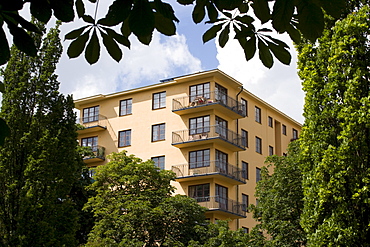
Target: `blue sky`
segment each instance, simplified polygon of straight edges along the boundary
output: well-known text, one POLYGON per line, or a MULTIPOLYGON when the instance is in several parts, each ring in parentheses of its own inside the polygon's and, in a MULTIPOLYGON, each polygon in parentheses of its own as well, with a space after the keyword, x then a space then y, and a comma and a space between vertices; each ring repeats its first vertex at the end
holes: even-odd
MULTIPOLYGON (((124 58, 118 63, 111 59, 103 47, 99 62, 93 65, 89 65, 82 56, 75 59, 69 59, 66 55, 66 51, 69 41, 63 41, 64 50, 62 58, 58 66, 57 71, 61 85, 60 89, 62 93, 73 94, 75 99, 98 94, 106 94, 146 85, 157 83, 162 79, 174 77, 205 70, 218 68, 242 83, 246 89, 296 120, 302 123, 303 95, 300 82, 296 72, 296 62, 294 58, 291 66, 286 66, 276 62, 271 70, 265 68, 257 57, 246 63, 244 54, 237 42, 230 37, 228 44, 223 48, 218 47, 214 40, 203 45, 202 35, 211 25, 202 23, 195 25, 191 19, 191 11, 193 6, 182 6, 171 0, 175 8, 175 12, 180 21, 177 25, 177 36, 165 37, 155 32, 150 46, 141 45, 133 35, 130 39, 132 44, 130 49, 123 48, 124 58)), ((62 24, 62 36, 74 29, 82 25, 77 22, 72 24, 62 24)), ((104 14, 108 5, 108 1, 100 1, 107 6, 100 6, 99 13, 104 14)), ((282 37, 287 41, 290 41, 286 37, 282 37)))

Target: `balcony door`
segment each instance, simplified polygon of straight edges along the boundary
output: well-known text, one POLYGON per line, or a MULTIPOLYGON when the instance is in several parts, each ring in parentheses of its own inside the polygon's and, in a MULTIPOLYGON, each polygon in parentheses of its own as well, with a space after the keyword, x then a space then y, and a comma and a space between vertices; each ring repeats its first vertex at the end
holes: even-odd
POLYGON ((228 162, 228 156, 227 154, 222 152, 218 150, 216 150, 216 158, 215 156, 216 164, 216 168, 217 172, 224 174, 227 174, 228 172, 228 166, 227 168, 228 162))
POLYGON ((208 82, 209 83, 204 83, 190 86, 189 88, 189 92, 190 96, 189 98, 190 102, 195 102, 196 99, 199 98, 209 99, 210 97, 210 83, 208 82))
POLYGON ((224 87, 216 83, 215 86, 215 97, 217 101, 223 103, 221 104, 227 105, 227 89, 224 87))
POLYGON ((217 116, 216 117, 216 132, 222 137, 226 139, 227 139, 227 135, 228 123, 227 121, 217 116))
POLYGON ((228 210, 228 188, 225 187, 220 185, 216 184, 216 202, 220 203, 219 204, 219 208, 224 210, 228 210))

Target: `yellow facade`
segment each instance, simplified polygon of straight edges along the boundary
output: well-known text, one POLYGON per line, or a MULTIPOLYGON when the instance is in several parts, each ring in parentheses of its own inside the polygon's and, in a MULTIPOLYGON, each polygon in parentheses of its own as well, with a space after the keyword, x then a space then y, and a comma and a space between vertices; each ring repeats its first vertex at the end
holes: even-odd
POLYGON ((290 141, 298 136, 301 129, 300 124, 242 88, 241 84, 218 69, 169 79, 158 84, 107 95, 98 95, 76 100, 75 105, 81 112, 81 124, 87 128, 78 131, 81 145, 93 147, 94 156, 85 158, 85 163, 92 168, 107 163, 106 155, 124 150, 144 160, 154 159, 159 163, 164 160, 164 169, 173 170, 178 176, 174 184, 177 194, 184 194, 196 198, 199 204, 209 208, 205 216, 213 221, 220 219, 230 219, 230 229, 244 228, 249 229, 255 225, 251 213, 246 212, 246 197, 249 205, 257 203, 254 194, 258 169, 263 166, 265 158, 270 154, 283 155, 290 141))

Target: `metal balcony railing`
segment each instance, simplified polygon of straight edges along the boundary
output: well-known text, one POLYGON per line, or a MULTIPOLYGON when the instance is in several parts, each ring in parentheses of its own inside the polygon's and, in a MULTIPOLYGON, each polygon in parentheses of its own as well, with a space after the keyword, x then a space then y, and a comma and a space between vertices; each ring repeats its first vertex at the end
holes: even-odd
POLYGON ((215 138, 219 138, 223 140, 239 147, 245 150, 246 144, 245 146, 246 142, 242 136, 230 130, 217 125, 215 126, 209 126, 193 129, 189 129, 172 132, 172 144, 176 144, 188 142, 205 140, 215 138))
POLYGON ((98 158, 102 160, 105 160, 105 147, 101 146, 96 146, 94 147, 89 147, 91 148, 91 152, 93 152, 89 155, 86 155, 82 158, 85 160, 89 159, 98 158))
POLYGON ((172 108, 173 111, 177 111, 193 107, 196 107, 213 104, 220 104, 229 109, 244 117, 246 116, 246 106, 242 104, 233 98, 223 93, 217 92, 210 92, 199 95, 195 95, 178 98, 173 99, 173 103, 172 108))
POLYGON ((77 122, 86 128, 97 126, 107 127, 106 126, 107 117, 106 117, 102 115, 96 115, 94 116, 85 117, 77 119, 77 122))
POLYGON ((219 196, 211 196, 207 197, 193 197, 200 205, 209 209, 210 210, 219 210, 233 214, 238 216, 245 217, 247 213, 242 209, 246 209, 245 205, 236 201, 232 200, 228 198, 224 198, 219 196))
POLYGON ((176 178, 182 178, 192 176, 219 174, 225 176, 243 183, 247 180, 243 176, 243 170, 226 162, 219 161, 215 161, 208 161, 192 163, 172 166, 172 171, 176 173, 176 178))

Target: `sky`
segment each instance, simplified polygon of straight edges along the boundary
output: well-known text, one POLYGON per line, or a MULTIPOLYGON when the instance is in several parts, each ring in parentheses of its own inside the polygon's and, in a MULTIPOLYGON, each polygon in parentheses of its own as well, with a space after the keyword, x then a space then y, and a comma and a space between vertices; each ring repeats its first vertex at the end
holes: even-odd
MULTIPOLYGON (((243 52, 238 43, 230 37, 229 41, 224 48, 220 48, 214 40, 203 44, 202 35, 211 25, 202 23, 194 24, 191 19, 191 11, 194 6, 182 6, 173 1, 169 1, 174 5, 176 15, 180 21, 177 25, 177 35, 169 37, 154 33, 150 46, 143 45, 132 35, 130 39, 131 43, 131 49, 123 48, 124 55, 122 60, 118 63, 109 56, 102 46, 100 60, 94 65, 88 65, 83 55, 74 59, 68 59, 66 52, 70 41, 63 41, 64 51, 56 72, 59 76, 60 86, 60 91, 65 94, 73 94, 74 99, 100 94, 107 94, 157 83, 162 79, 171 78, 196 72, 214 69, 218 68, 243 84, 244 88, 299 122, 303 124, 303 104, 304 94, 301 88, 301 83, 297 75, 296 64, 296 54, 292 45, 288 38, 280 36, 291 48, 293 58, 290 66, 286 66, 276 60, 272 69, 265 68, 257 57, 247 62, 243 52)), ((71 24, 63 24, 61 28, 62 38, 68 32, 81 26, 81 23, 76 22, 71 24)), ((98 14, 105 15, 107 6, 100 5, 98 14)), ((93 10, 89 13, 93 16, 93 10)))

